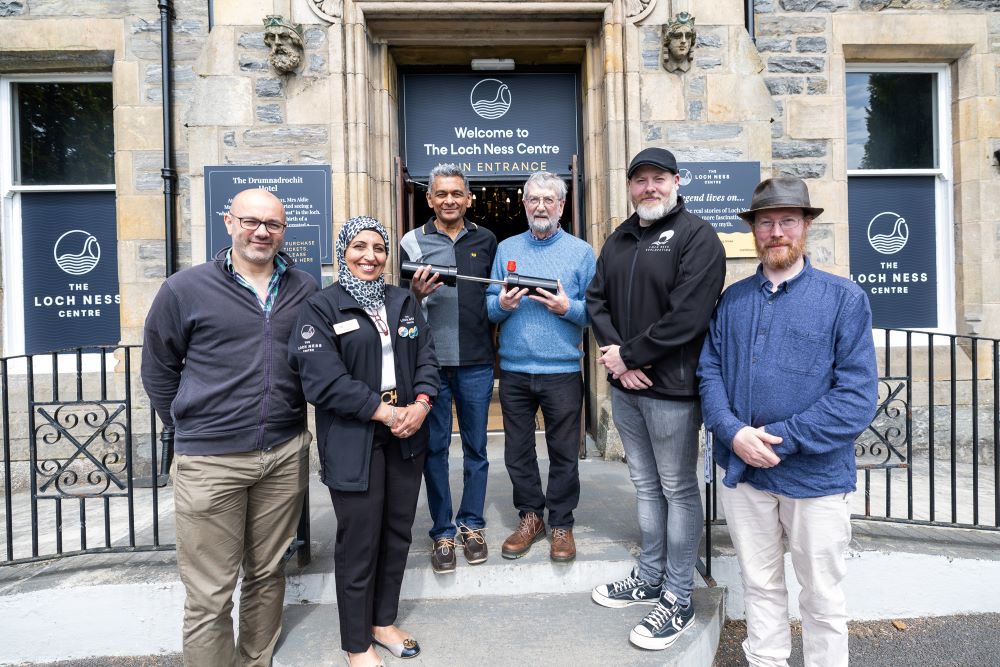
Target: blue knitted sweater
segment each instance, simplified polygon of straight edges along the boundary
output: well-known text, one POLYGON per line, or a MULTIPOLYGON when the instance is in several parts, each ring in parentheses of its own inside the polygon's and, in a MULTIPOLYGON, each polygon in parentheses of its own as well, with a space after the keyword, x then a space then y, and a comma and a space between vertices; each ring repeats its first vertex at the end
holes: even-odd
POLYGON ((487 292, 487 307, 490 320, 500 325, 499 346, 500 368, 507 371, 536 374, 550 374, 580 371, 582 331, 589 323, 585 302, 585 292, 595 272, 596 261, 592 248, 584 241, 565 232, 560 228, 550 237, 539 241, 528 231, 504 240, 498 246, 491 273, 493 279, 506 280, 508 260, 515 260, 517 274, 561 281, 570 302, 569 310, 561 317, 550 312, 541 304, 524 297, 516 310, 508 311, 501 308, 499 302, 500 285, 491 285, 487 292))

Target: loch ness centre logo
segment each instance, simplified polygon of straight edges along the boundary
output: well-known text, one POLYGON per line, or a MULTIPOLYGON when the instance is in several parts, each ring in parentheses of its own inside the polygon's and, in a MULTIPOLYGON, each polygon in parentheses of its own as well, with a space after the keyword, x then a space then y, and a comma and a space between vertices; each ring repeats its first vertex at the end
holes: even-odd
POLYGON ((510 88, 504 83, 496 79, 488 78, 479 81, 472 89, 470 93, 470 104, 477 115, 488 120, 495 120, 502 117, 509 111, 512 101, 510 88))
POLYGON ((75 276, 87 274, 95 268, 100 261, 101 251, 99 242, 94 235, 84 230, 76 230, 67 231, 59 237, 53 247, 53 253, 56 264, 66 273, 75 276))

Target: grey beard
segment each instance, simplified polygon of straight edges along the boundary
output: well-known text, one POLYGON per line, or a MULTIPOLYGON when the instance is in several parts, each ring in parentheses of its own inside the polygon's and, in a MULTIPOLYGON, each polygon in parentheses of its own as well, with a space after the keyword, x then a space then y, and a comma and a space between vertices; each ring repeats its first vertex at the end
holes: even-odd
POLYGON ((544 223, 540 223, 534 218, 529 218, 528 222, 530 230, 537 236, 545 236, 551 234, 559 224, 559 218, 549 218, 544 223))
POLYGON ((641 220, 645 222, 652 222, 662 218, 677 204, 677 192, 676 189, 668 196, 667 202, 653 205, 641 205, 636 206, 636 212, 641 220))

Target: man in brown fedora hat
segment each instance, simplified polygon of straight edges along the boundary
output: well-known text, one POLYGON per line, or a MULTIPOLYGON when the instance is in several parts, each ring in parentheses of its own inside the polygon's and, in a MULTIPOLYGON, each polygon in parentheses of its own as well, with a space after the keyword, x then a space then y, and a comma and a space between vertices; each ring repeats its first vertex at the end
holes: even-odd
POLYGON ((630 642, 645 649, 666 649, 694 622, 694 607, 691 601, 698 544, 702 533, 703 516, 697 472, 698 440, 701 419, 695 370, 708 323, 724 282, 726 266, 723 244, 709 223, 687 210, 677 191, 680 180, 675 156, 663 148, 646 148, 635 156, 627 169, 627 184, 635 212, 610 235, 602 248, 595 275, 586 293, 595 338, 601 346, 598 362, 607 369, 611 386, 612 415, 624 448, 636 496, 641 548, 636 566, 626 578, 593 588, 592 600, 610 608, 644 604, 654 607, 630 633, 630 642))
POLYGON ((799 599, 806 667, 845 667, 848 663, 847 610, 841 583, 846 573, 843 553, 851 538, 849 499, 856 482, 854 441, 875 415, 878 380, 867 295, 849 280, 813 268, 805 252, 809 227, 823 209, 811 206, 807 185, 794 176, 766 179, 755 188, 749 210, 738 215, 751 225, 760 266, 755 274, 730 286, 719 301, 701 356, 698 372, 705 426, 714 434, 714 459, 725 472, 720 494, 742 573, 748 636, 743 645, 750 666, 786 667, 791 648, 784 570, 783 534, 788 540, 792 564, 803 591, 799 599))

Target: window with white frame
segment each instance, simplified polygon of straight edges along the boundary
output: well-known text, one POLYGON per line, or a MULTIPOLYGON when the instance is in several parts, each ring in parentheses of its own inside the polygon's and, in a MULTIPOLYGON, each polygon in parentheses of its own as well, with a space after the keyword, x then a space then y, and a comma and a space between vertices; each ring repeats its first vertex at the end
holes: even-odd
POLYGON ((847 160, 850 257, 851 276, 870 296, 875 327, 954 332, 953 261, 949 101, 950 84, 947 66, 860 65, 847 68, 846 80, 847 160))
POLYGON ((120 333, 114 157, 113 106, 111 76, 69 76, 25 77, 0 77, 0 189, 2 193, 2 234, 4 275, 4 354, 35 353, 118 344, 120 333))

